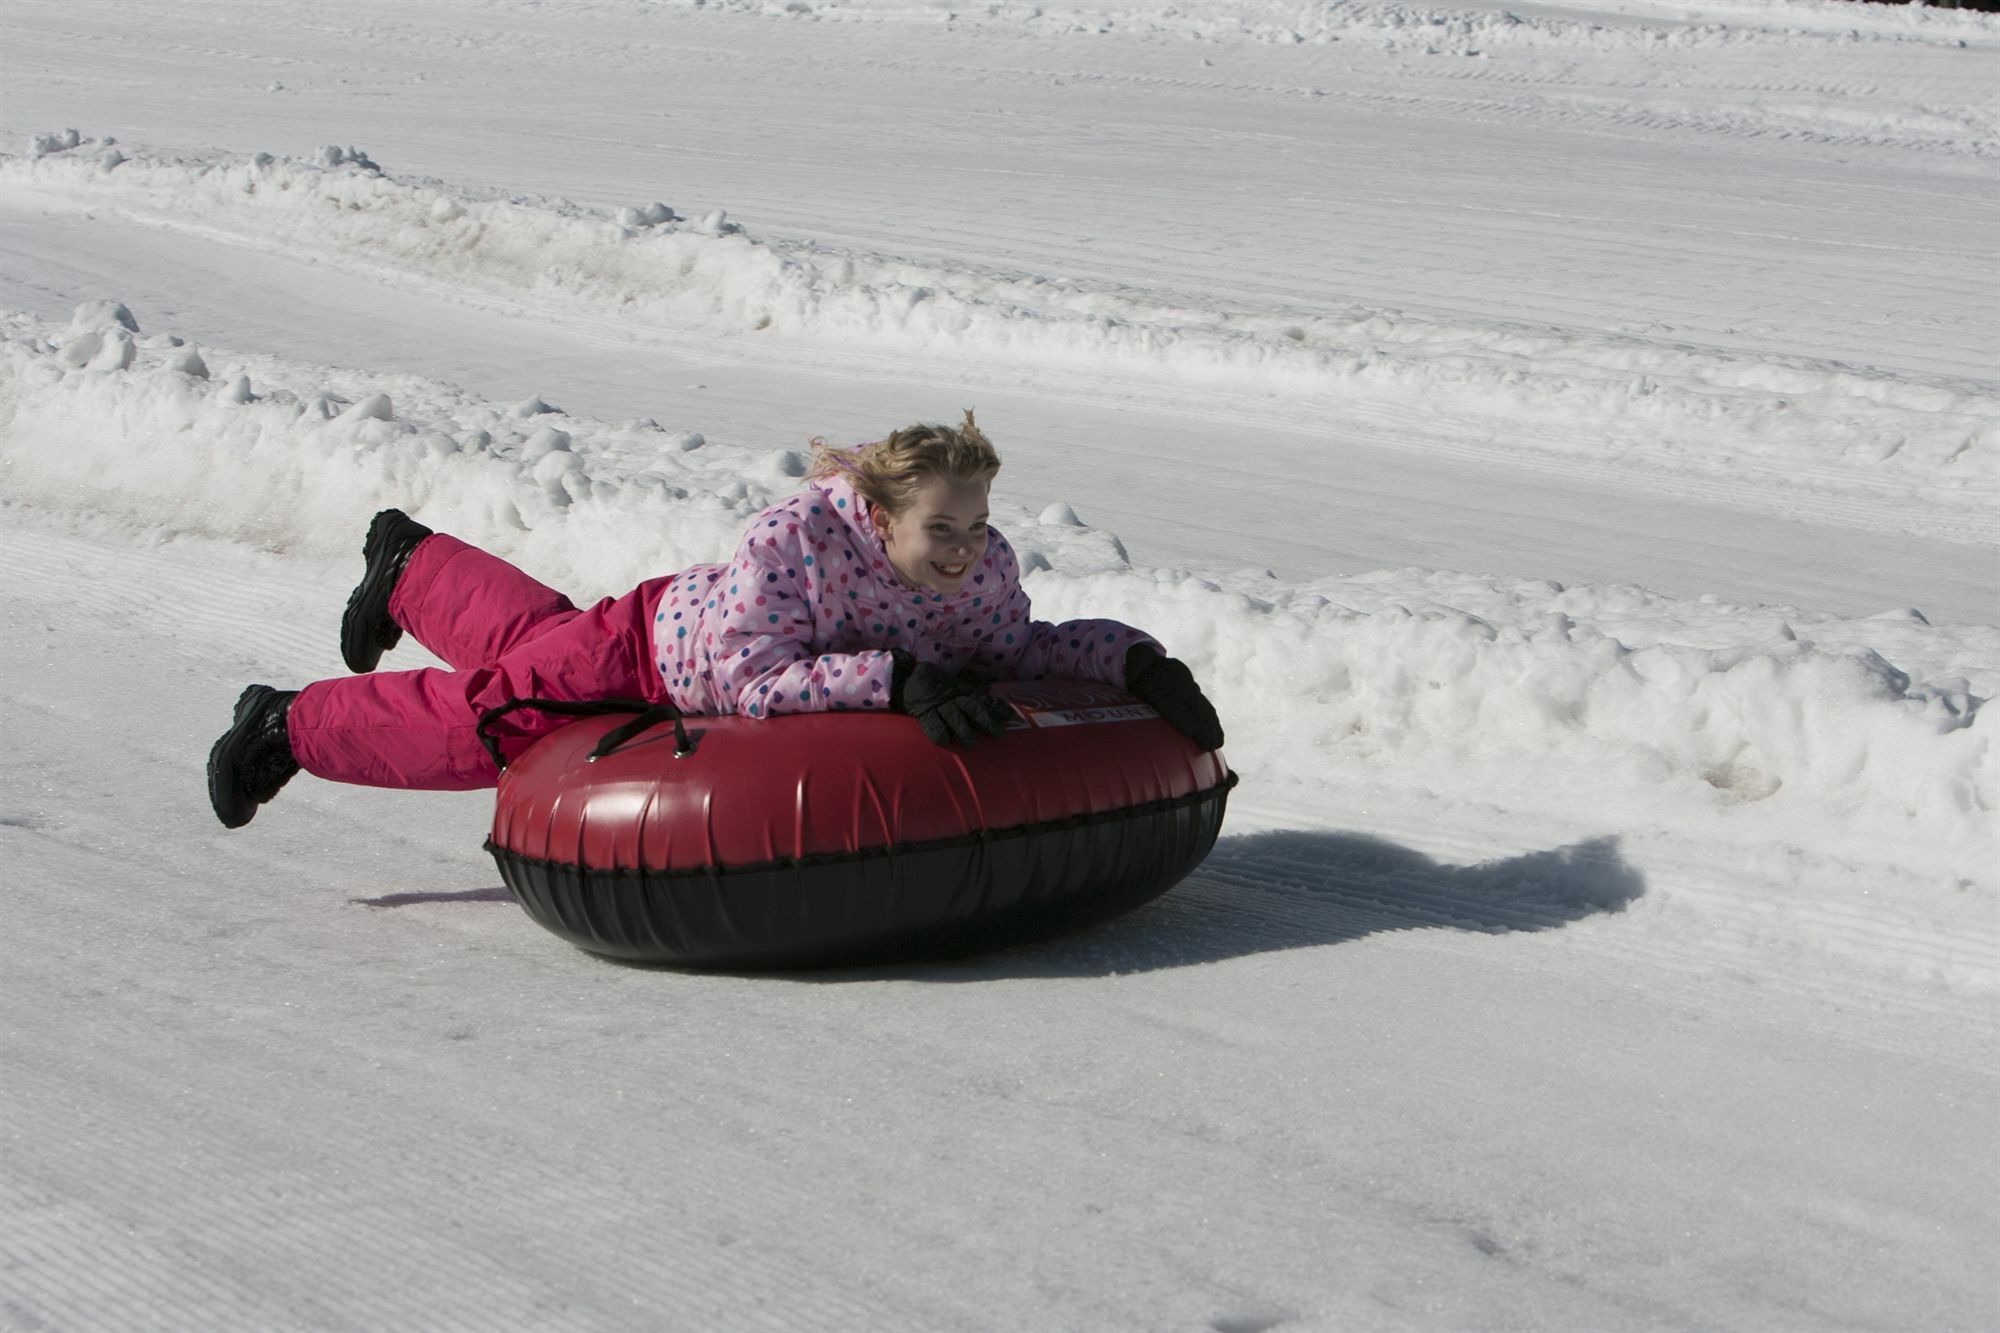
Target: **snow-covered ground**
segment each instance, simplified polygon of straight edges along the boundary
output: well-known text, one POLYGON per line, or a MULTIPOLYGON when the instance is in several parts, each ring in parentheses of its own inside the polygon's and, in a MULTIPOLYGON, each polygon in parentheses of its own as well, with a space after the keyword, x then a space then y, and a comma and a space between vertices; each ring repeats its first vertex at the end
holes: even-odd
POLYGON ((0 71, 1 854, 8 911, 0 986, 0 1328, 929 1328, 1990 1327, 2000 1322, 2000 766, 1991 699, 2000 682, 2000 17, 1825 0, 1550 3, 924 3, 919 0, 11 1, 0 71), (1043 615, 1112 615, 1153 630, 1211 689, 1242 781, 1214 857, 1153 907, 1089 935, 948 966, 773 979, 646 972, 596 963, 531 926, 481 853, 487 800, 294 784, 245 831, 225 834, 206 808, 201 761, 244 682, 294 685, 339 670, 334 634, 368 514, 396 503, 588 597, 727 550, 748 514, 796 486, 808 438, 858 439, 973 405, 1007 458, 995 505, 1043 615))

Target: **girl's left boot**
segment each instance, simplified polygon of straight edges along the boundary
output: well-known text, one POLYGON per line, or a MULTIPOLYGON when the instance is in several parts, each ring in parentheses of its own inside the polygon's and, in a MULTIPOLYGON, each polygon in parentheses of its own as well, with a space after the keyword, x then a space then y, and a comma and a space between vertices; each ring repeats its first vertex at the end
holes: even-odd
POLYGON ((254 684, 246 688, 236 704, 233 725, 212 746, 207 769, 209 794, 217 817, 226 828, 238 828, 250 822, 258 806, 271 800, 300 767, 293 753, 287 729, 287 717, 297 691, 279 691, 267 686, 254 684))

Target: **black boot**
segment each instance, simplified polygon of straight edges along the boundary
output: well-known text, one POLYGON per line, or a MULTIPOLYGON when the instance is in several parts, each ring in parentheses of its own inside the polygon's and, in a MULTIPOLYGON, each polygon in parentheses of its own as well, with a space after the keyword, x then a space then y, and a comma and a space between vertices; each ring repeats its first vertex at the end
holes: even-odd
POLYGON ((288 711, 297 693, 254 684, 247 687, 236 704, 233 724, 212 747, 208 762, 208 786, 213 808, 225 828, 239 828, 251 821, 259 804, 268 802, 299 769, 290 744, 287 728, 288 711))
POLYGON ((403 631, 389 616, 390 596, 413 550, 432 530, 393 508, 379 512, 372 521, 364 541, 365 572, 348 601, 341 625, 341 650, 346 665, 353 673, 373 672, 383 652, 395 647, 403 631))

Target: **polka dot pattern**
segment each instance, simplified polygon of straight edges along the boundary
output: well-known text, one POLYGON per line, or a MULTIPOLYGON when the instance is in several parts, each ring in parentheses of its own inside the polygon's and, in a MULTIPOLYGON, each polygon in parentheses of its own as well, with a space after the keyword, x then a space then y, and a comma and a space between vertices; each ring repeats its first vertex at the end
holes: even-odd
POLYGON ((990 530, 988 550, 959 592, 948 596, 906 586, 894 573, 862 503, 845 479, 834 478, 758 514, 728 565, 695 566, 668 579, 653 616, 653 655, 672 702, 691 715, 739 712, 754 717, 790 712, 888 708, 893 648, 904 648, 922 661, 995 679, 1075 676, 1123 684, 1123 659, 1132 645, 1155 641, 1138 630, 1106 619, 1053 624, 1033 620, 1013 550, 998 530, 990 530))

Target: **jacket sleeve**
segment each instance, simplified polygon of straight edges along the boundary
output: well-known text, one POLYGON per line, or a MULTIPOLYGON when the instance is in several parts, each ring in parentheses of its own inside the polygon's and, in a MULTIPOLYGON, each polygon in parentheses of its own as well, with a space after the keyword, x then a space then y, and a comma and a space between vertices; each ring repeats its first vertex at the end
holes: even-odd
POLYGON ((1138 629, 1106 618, 1055 623, 1033 619, 1028 595, 1020 582, 1017 558, 1009 542, 996 531, 992 534, 989 551, 1001 591, 1000 604, 979 631, 986 649, 980 653, 981 665, 998 679, 1083 678, 1124 687, 1126 655, 1133 646, 1143 644, 1161 650, 1155 638, 1138 629))
POLYGON ((820 653, 816 646, 816 619, 809 560, 796 530, 781 523, 773 529, 753 529, 716 585, 717 609, 713 669, 716 692, 740 714, 754 718, 784 713, 874 709, 890 708, 893 662, 890 652, 820 653))

